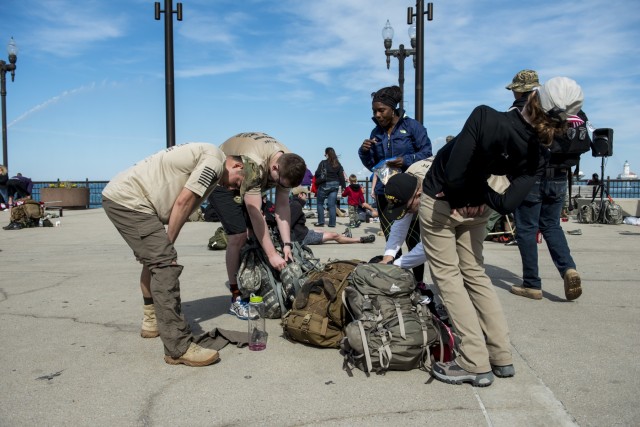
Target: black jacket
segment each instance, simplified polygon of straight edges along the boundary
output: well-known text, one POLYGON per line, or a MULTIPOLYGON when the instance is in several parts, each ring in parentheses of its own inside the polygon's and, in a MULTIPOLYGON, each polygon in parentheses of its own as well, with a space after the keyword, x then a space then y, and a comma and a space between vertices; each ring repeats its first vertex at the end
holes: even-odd
POLYGON ((332 166, 327 160, 322 160, 319 164, 317 169, 315 173, 316 181, 316 185, 320 186, 326 182, 336 181, 339 182, 341 187, 345 189, 346 185, 344 174, 343 166, 339 162, 337 168, 332 166), (323 166, 326 173, 326 179, 321 179, 321 177, 323 166))
POLYGON ((487 106, 479 106, 471 113, 459 135, 443 147, 437 154, 423 184, 423 192, 435 198, 437 193, 444 192, 443 199, 448 201, 452 209, 486 204, 501 214, 506 214, 515 210, 529 192, 537 177, 544 173, 548 150, 542 148, 533 129, 523 118, 518 110, 514 109, 507 112, 499 112, 487 106), (507 176, 511 182, 510 186, 503 194, 499 194, 489 187, 487 180, 491 174, 507 176))
POLYGON ((302 200, 295 195, 290 201, 291 221, 291 235, 292 239, 296 241, 301 243, 306 236, 309 230, 305 225, 306 221, 306 216, 304 215, 303 208, 306 202, 302 200))

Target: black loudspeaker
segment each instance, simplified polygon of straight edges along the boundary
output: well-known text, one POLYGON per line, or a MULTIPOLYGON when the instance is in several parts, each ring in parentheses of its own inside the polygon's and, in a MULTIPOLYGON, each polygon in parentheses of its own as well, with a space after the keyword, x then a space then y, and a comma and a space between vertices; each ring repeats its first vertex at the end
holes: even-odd
POLYGON ((608 157, 612 156, 613 152, 613 129, 609 128, 601 128, 593 130, 592 147, 592 157, 608 157))

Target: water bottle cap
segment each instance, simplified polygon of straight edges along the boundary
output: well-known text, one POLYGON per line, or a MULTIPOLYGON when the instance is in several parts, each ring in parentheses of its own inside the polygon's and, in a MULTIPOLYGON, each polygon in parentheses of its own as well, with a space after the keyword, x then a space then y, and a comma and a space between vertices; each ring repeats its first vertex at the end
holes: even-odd
POLYGON ((263 298, 262 296, 258 296, 254 294, 251 294, 250 297, 250 303, 261 303, 263 302, 263 298))

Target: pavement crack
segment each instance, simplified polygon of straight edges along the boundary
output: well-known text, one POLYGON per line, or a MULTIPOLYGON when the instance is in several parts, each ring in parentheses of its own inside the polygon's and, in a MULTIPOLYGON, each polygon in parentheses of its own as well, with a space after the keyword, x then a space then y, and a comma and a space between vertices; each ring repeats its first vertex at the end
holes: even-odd
POLYGON ((119 324, 111 322, 102 323, 98 322, 94 322, 86 321, 81 320, 76 317, 68 316, 41 316, 32 314, 16 313, 12 313, 6 312, 0 314, 8 316, 12 316, 24 318, 31 318, 41 320, 70 320, 75 323, 83 325, 87 325, 100 326, 117 330, 119 332, 125 332, 129 333, 137 330, 136 326, 129 324, 119 324))

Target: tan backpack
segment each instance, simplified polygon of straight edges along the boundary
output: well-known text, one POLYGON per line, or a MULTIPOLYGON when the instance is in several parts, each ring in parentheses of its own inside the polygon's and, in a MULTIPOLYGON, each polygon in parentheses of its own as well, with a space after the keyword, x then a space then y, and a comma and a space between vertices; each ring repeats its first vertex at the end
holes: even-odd
POLYGON ((281 323, 286 337, 291 340, 320 347, 333 348, 338 348, 344 335, 343 328, 351 320, 344 306, 342 295, 349 282, 349 278, 355 267, 363 262, 358 260, 346 260, 327 263, 323 270, 312 272, 296 296, 291 310, 285 314, 281 323))

